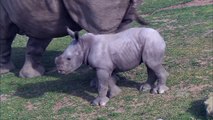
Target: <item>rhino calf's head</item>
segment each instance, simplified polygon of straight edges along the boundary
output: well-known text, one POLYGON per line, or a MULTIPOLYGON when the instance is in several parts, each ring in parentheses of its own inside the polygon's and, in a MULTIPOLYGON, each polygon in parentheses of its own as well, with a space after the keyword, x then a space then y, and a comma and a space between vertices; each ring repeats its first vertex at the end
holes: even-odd
POLYGON ((78 33, 72 31, 68 28, 67 30, 69 34, 73 39, 72 43, 69 45, 61 55, 55 58, 55 62, 58 72, 62 74, 68 74, 74 71, 80 67, 83 62, 84 53, 83 52, 82 46, 79 41, 78 33))

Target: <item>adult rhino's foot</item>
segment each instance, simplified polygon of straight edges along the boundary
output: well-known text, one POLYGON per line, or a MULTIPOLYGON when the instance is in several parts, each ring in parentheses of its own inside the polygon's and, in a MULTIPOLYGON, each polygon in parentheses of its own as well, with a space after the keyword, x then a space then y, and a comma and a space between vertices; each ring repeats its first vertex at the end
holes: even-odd
POLYGON ((0 65, 0 75, 3 74, 7 73, 14 69, 15 69, 15 67, 13 63, 11 62, 6 63, 8 64, 0 65))
POLYGON ((110 88, 110 91, 109 91, 107 96, 110 98, 117 96, 120 92, 121 93, 122 90, 117 86, 112 87, 114 88, 110 88))
POLYGON ((151 90, 153 86, 148 83, 142 83, 142 84, 139 89, 139 91, 150 91, 151 90))
POLYGON ((152 93, 161 94, 170 89, 165 85, 157 85, 157 86, 153 88, 152 93))
POLYGON ((92 105, 99 106, 97 105, 101 106, 105 106, 106 104, 109 100, 109 98, 107 97, 97 97, 94 101, 93 99, 92 105))
POLYGON ((38 65, 34 68, 30 65, 24 65, 24 66, 19 73, 19 76, 23 78, 31 78, 41 76, 44 74, 45 70, 43 66, 39 65, 38 65))

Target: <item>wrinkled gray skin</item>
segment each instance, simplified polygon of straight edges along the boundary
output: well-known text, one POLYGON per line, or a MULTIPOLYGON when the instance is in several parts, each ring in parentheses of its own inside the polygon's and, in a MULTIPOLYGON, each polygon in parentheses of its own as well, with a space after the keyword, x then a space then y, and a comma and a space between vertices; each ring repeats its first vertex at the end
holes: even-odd
POLYGON ((89 33, 85 34, 78 39, 77 35, 69 29, 68 30, 69 34, 75 39, 73 41, 58 58, 57 56, 55 60, 58 72, 64 74, 68 74, 79 68, 82 64, 86 64, 90 66, 96 70, 98 82, 98 96, 93 102, 94 106, 95 105, 105 106, 109 99, 117 95, 121 92, 120 88, 116 84, 115 77, 115 73, 120 72, 131 70, 139 65, 143 62, 147 68, 148 78, 146 82, 141 85, 140 90, 143 91, 150 90, 155 93, 163 93, 169 89, 166 85, 166 80, 168 76, 167 72, 162 65, 165 49, 166 46, 164 40, 156 30, 149 28, 132 28, 116 34, 96 35, 89 33))
POLYGON ((66 26, 70 28, 75 31, 79 31, 83 29, 93 33, 111 33, 119 31, 126 29, 133 20, 135 20, 142 24, 147 24, 141 19, 140 19, 136 13, 136 6, 143 2, 140 0, 0 0, 0 74, 6 73, 14 69, 14 66, 10 58, 11 54, 11 46, 12 42, 17 34, 26 34, 29 38, 26 48, 25 57, 25 62, 19 74, 19 76, 26 78, 40 76, 44 74, 45 70, 41 63, 41 58, 46 48, 53 38, 57 37, 61 37, 67 35, 66 26))

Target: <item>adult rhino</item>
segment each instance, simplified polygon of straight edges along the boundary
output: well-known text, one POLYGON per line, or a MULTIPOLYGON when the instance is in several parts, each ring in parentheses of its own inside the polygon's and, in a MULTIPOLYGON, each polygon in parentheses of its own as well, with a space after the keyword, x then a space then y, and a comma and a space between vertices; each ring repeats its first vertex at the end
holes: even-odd
POLYGON ((20 71, 19 74, 20 77, 29 78, 43 75, 45 71, 44 67, 41 64, 41 58, 46 48, 53 38, 57 37, 61 37, 67 35, 66 28, 67 27, 71 28, 74 31, 80 31, 82 28, 89 32, 96 33, 108 33, 117 32, 125 29, 134 19, 142 24, 147 24, 141 19, 140 19, 136 13, 136 6, 142 2, 141 0, 0 0, 0 74, 6 73, 15 68, 10 58, 11 54, 11 45, 14 38, 17 34, 26 34, 29 38, 25 55, 25 61, 24 65, 20 71))

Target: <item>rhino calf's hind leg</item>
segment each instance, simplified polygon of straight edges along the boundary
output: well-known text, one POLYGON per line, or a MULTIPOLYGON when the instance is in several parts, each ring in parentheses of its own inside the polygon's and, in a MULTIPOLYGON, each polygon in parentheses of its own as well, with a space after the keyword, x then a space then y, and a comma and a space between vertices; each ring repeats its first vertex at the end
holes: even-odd
POLYGON ((147 81, 140 86, 140 91, 149 91, 153 89, 155 85, 156 79, 157 81, 157 76, 156 76, 154 71, 147 66, 146 65, 147 69, 148 77, 147 81))
POLYGON ((121 90, 116 84, 117 80, 116 79, 116 75, 112 75, 112 76, 109 80, 109 88, 108 95, 106 95, 110 98, 117 96, 121 91, 121 90))
POLYGON ((147 42, 145 45, 145 48, 143 52, 143 61, 147 68, 148 75, 148 79, 146 83, 140 87, 142 88, 140 89, 144 89, 146 88, 150 89, 151 87, 151 92, 154 93, 159 93, 159 94, 163 93, 169 89, 166 85, 166 81, 169 74, 168 73, 162 65, 165 51, 165 44, 163 40, 159 34, 153 31, 150 32, 152 32, 154 37, 152 39, 150 36, 146 39, 150 39, 151 42, 147 42), (155 86, 155 82, 156 80, 157 84, 155 86))
POLYGON ((95 78, 93 78, 90 82, 90 87, 98 89, 98 80, 96 76, 95 78))
POLYGON ((153 69, 158 79, 157 84, 153 89, 153 91, 152 92, 161 94, 162 93, 163 93, 169 89, 166 85, 166 81, 169 74, 168 73, 164 68, 162 65, 158 65, 158 66, 153 67, 153 69))
POLYGON ((21 70, 19 74, 20 77, 25 78, 30 78, 40 76, 44 74, 45 70, 43 66, 41 64, 41 58, 46 48, 52 39, 38 39, 30 37, 29 41, 28 39, 26 54, 25 55, 25 61, 24 65, 21 70))

